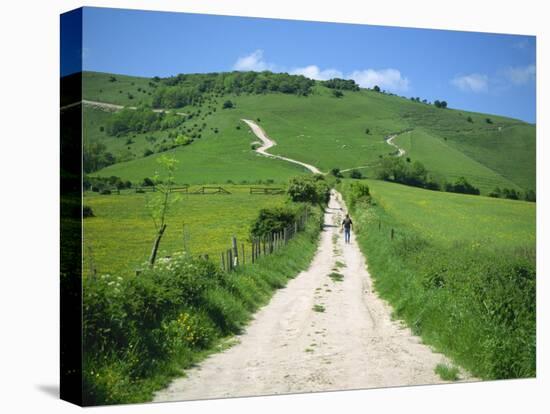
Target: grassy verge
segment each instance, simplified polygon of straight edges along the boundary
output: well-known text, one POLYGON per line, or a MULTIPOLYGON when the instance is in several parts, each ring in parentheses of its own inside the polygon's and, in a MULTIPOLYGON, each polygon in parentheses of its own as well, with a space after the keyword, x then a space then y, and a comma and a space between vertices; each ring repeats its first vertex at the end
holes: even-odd
POLYGON ((166 386, 172 378, 182 374, 182 369, 188 368, 208 355, 229 346, 231 337, 240 332, 256 310, 267 303, 273 292, 308 266, 316 250, 319 231, 318 217, 310 217, 306 229, 289 242, 288 246, 273 254, 262 258, 256 264, 244 266, 233 273, 222 273, 214 263, 184 255, 174 255, 170 261, 160 261, 154 268, 134 277, 121 277, 106 275, 95 278, 85 278, 83 307, 84 323, 84 405, 95 405, 142 402, 150 400, 154 392, 166 386))
MULTIPOLYGON (((393 191, 400 186, 391 185, 391 191, 385 191, 386 184, 370 183, 372 198, 367 197, 363 200, 352 200, 353 194, 348 184, 343 184, 341 190, 351 210, 359 245, 368 258, 369 268, 379 294, 393 306, 396 317, 405 321, 417 335, 478 377, 485 379, 532 377, 536 375, 536 322, 535 317, 536 277, 534 244, 532 240, 514 235, 515 222, 511 221, 508 227, 500 227, 492 243, 479 239, 483 220, 499 213, 497 206, 490 211, 472 209, 470 217, 460 217, 464 221, 471 220, 469 236, 463 230, 458 239, 450 240, 454 225, 452 220, 433 220, 430 228, 431 238, 422 222, 433 211, 447 211, 451 215, 458 213, 446 194, 438 194, 439 200, 432 200, 430 211, 419 212, 405 220, 393 203, 393 194, 400 199, 400 209, 409 214, 411 202, 424 203, 433 195, 425 190, 416 190, 414 196, 393 191), (391 215, 385 207, 392 205, 391 215), (394 240, 390 236, 392 228, 395 232, 394 240)), ((515 208, 514 203, 502 203, 504 209, 515 208)), ((480 198, 479 202, 484 203, 486 199, 480 198)))

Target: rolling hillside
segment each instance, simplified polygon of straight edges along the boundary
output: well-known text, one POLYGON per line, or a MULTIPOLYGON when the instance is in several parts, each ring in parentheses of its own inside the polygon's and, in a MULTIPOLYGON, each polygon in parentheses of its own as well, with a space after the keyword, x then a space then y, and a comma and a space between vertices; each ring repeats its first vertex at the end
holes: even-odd
MULTIPOLYGON (((251 182, 270 179, 282 183, 302 169, 276 160, 262 158, 253 152, 251 145, 255 139, 241 119, 260 119, 260 124, 278 144, 270 152, 314 164, 325 172, 333 168, 348 169, 368 166, 360 171, 374 178, 380 157, 393 153, 395 149, 385 142, 385 136, 409 130, 396 138, 395 143, 405 150, 407 161, 421 161, 435 180, 452 182, 462 175, 486 194, 498 187, 523 191, 535 189, 535 126, 514 119, 450 109, 443 109, 404 98, 368 90, 353 91, 343 90, 343 97, 338 98, 322 83, 316 82, 307 97, 277 92, 260 94, 240 93, 225 94, 211 93, 202 102, 176 109, 188 115, 180 125, 155 131, 109 135, 105 127, 116 114, 85 104, 85 142, 102 142, 115 159, 114 164, 93 173, 102 176, 114 175, 136 182, 155 173, 157 154, 144 155, 159 152, 163 141, 170 140, 169 135, 196 136, 191 144, 171 149, 180 161, 181 169, 176 175, 180 183, 237 182, 251 182), (233 108, 223 110, 223 103, 229 99, 234 104, 233 108)), ((83 73, 84 99, 130 106, 150 105, 162 81, 151 79, 96 73, 83 73)))

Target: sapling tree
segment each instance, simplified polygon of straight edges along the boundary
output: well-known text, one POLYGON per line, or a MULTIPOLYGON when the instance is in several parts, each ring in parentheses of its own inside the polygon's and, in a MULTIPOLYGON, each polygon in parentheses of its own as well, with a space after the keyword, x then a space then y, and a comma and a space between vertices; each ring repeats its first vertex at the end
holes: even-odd
POLYGON ((174 181, 175 173, 178 161, 172 156, 163 155, 156 160, 163 170, 161 175, 158 171, 153 178, 156 190, 154 194, 146 199, 146 207, 153 221, 156 231, 156 235, 149 260, 149 265, 153 266, 155 262, 161 239, 167 226, 166 221, 170 208, 178 201, 179 197, 172 192, 174 181))

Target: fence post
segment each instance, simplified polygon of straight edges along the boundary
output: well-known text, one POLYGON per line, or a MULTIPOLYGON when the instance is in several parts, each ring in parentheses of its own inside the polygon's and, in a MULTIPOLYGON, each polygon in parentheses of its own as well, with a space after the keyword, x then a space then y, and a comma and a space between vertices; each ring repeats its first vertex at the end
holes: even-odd
POLYGON ((394 230, 392 227, 391 232, 391 240, 395 239, 394 238, 394 230))
POLYGON ((246 264, 246 260, 245 247, 244 243, 241 244, 242 258, 242 264, 244 265, 246 264))
POLYGON ((239 264, 238 246, 236 236, 232 236, 232 244, 234 258, 235 264, 237 267, 239 264))
POLYGON ((222 270, 226 271, 225 266, 224 253, 222 251, 221 256, 221 264, 222 270))
POLYGON ((298 228, 297 221, 295 221, 294 224, 294 235, 298 232, 298 228))
POLYGON ((285 227, 283 231, 284 244, 286 245, 287 243, 287 227, 285 227))
POLYGON ((381 222, 379 219, 378 228, 379 232, 381 229, 381 222))

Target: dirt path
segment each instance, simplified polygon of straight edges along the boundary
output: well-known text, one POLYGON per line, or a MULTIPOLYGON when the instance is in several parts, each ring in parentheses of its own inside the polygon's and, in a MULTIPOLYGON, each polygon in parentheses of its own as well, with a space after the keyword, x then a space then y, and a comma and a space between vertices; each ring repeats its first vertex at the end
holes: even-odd
POLYGON ((399 157, 403 156, 405 154, 405 150, 404 150, 395 144, 393 141, 398 135, 399 134, 394 134, 396 135, 392 135, 386 138, 386 142, 397 149, 397 155, 395 156, 399 157))
POLYGON ((362 255, 352 234, 351 244, 344 244, 339 225, 345 208, 339 193, 333 191, 325 217, 325 228, 322 232, 318 250, 308 270, 302 272, 283 289, 276 292, 270 303, 259 311, 242 336, 238 336, 238 343, 225 351, 211 356, 196 367, 186 371, 186 377, 177 379, 167 388, 156 394, 154 401, 181 400, 366 388, 439 383, 443 382, 433 371, 439 362, 448 362, 443 355, 434 353, 406 328, 391 320, 391 308, 373 292, 372 282, 362 255), (344 265, 338 270, 343 276, 342 282, 329 278, 338 261, 344 265), (322 306, 325 311, 314 311, 315 304, 322 306))
MULTIPOLYGON (((119 111, 125 108, 128 109, 135 110, 138 108, 134 106, 126 106, 115 104, 103 102, 88 100, 83 99, 83 100, 61 107, 61 111, 62 111, 75 106, 81 103, 87 105, 108 111, 114 112, 119 111)), ((168 111, 170 110, 161 108, 157 109, 152 109, 153 112, 159 113, 168 111)), ((179 112, 174 112, 178 115, 185 116, 187 113, 179 112)))
POLYGON ((312 165, 299 161, 281 156, 268 153, 267 150, 272 147, 276 145, 276 142, 269 138, 263 129, 253 121, 245 119, 242 119, 250 128, 255 135, 262 141, 262 145, 254 150, 258 153, 265 156, 282 160, 303 166, 310 171, 315 174, 323 174, 318 168, 312 165))

